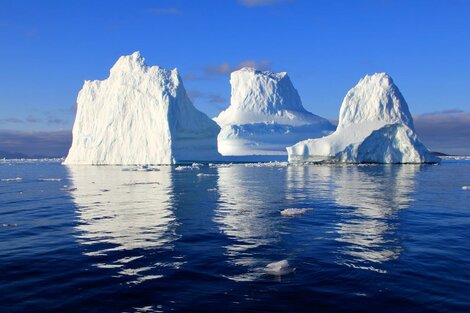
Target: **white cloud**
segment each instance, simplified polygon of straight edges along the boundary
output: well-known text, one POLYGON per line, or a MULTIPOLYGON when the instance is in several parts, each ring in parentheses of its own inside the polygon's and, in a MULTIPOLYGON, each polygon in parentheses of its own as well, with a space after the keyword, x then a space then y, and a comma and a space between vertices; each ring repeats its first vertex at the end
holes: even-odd
POLYGON ((247 7, 254 7, 267 6, 279 4, 285 2, 289 1, 287 0, 239 0, 239 3, 247 7))

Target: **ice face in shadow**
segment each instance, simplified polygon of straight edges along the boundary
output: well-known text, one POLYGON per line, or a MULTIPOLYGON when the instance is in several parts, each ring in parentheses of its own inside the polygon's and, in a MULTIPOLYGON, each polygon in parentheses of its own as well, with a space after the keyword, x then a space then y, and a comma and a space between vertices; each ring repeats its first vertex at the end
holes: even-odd
POLYGON ((218 187, 220 204, 215 213, 214 221, 219 225, 220 231, 226 235, 230 243, 225 246, 228 262, 236 267, 236 272, 226 276, 230 279, 237 281, 248 281, 253 280, 264 274, 263 268, 269 263, 276 260, 267 260, 258 256, 264 246, 275 246, 280 239, 279 227, 282 220, 278 210, 273 209, 272 203, 281 202, 284 195, 282 184, 274 185, 265 185, 265 179, 277 181, 282 174, 275 168, 267 172, 265 168, 248 168, 242 165, 234 165, 230 167, 218 167, 218 187), (264 179, 260 180, 259 173, 265 175, 264 179))
POLYGON ((165 264, 155 264, 151 258, 147 260, 148 250, 152 250, 153 255, 163 254, 167 260, 172 255, 173 241, 178 238, 175 232, 175 217, 172 211, 172 181, 170 167, 162 167, 158 170, 146 171, 133 171, 120 167, 67 166, 73 186, 70 186, 70 194, 76 206, 78 220, 77 233, 77 239, 84 249, 84 254, 97 260, 95 265, 100 268, 116 268, 119 276, 126 276, 130 278, 129 283, 139 283, 145 280, 160 278, 169 269, 179 267, 178 259, 171 263, 165 264), (127 257, 123 259, 121 251, 125 251, 127 257))
POLYGON ((399 239, 396 234, 399 223, 398 211, 409 207, 414 186, 414 178, 420 167, 419 165, 391 165, 389 166, 369 166, 361 167, 351 166, 335 167, 334 174, 336 187, 332 195, 340 208, 337 213, 340 219, 336 226, 336 231, 339 236, 336 240, 341 243, 339 259, 341 264, 375 270, 381 270, 378 264, 397 259, 402 251, 399 239))

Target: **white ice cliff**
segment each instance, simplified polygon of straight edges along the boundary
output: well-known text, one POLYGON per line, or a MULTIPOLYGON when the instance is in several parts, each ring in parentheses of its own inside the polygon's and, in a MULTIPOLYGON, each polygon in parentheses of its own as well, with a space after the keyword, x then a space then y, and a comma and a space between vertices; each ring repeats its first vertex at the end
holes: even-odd
POLYGON ((439 162, 438 158, 434 157, 418 139, 414 131, 413 120, 405 100, 390 76, 384 73, 379 73, 372 75, 368 75, 361 79, 358 84, 349 91, 344 99, 340 110, 339 123, 336 131, 331 135, 316 139, 305 140, 287 148, 289 161, 294 162, 324 161, 335 162, 362 163, 418 163, 439 162))
POLYGON ((286 155, 285 147, 306 138, 325 136, 335 130, 334 126, 327 120, 308 112, 303 106, 298 93, 286 72, 275 73, 268 71, 260 71, 250 68, 243 68, 237 71, 232 72, 230 80, 231 86, 231 97, 230 106, 213 119, 223 128, 218 137, 218 144, 219 152, 223 155, 286 155))
POLYGON ((168 70, 155 66, 147 66, 138 51, 130 55, 121 57, 111 69, 109 77, 102 81, 86 81, 77 98, 77 112, 73 130, 73 142, 64 164, 170 164, 180 161, 212 160, 220 158, 217 149, 217 138, 220 128, 216 123, 195 108, 188 97, 177 70, 168 70))

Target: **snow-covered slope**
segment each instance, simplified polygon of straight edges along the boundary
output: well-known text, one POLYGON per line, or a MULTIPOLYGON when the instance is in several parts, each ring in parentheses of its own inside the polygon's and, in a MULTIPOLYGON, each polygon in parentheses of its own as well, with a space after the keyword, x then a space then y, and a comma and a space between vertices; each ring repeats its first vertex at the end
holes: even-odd
POLYGON ((111 70, 109 77, 102 81, 86 81, 77 98, 77 112, 73 130, 73 142, 68 155, 64 163, 69 164, 169 164, 180 161, 191 160, 211 160, 219 158, 216 139, 220 129, 216 123, 194 107, 187 95, 181 79, 176 69, 168 70, 153 66, 146 66, 139 52, 120 57, 111 70))
POLYGON ((419 140, 414 132, 413 121, 406 102, 390 76, 384 73, 378 73, 373 75, 367 75, 353 88, 349 91, 343 101, 340 112, 339 123, 336 131, 331 135, 321 138, 302 141, 287 149, 290 161, 296 162, 315 161, 348 162, 355 163, 369 162, 376 163, 415 163, 436 162, 440 161, 431 154, 419 140))
POLYGON ((259 71, 252 68, 243 68, 232 73, 230 81, 231 85, 231 105, 214 119, 222 128, 218 138, 219 152, 224 155, 285 155, 285 147, 298 141, 307 138, 323 136, 330 133, 334 130, 334 126, 328 121, 307 111, 303 106, 299 95, 286 72, 275 73, 268 71, 259 71))

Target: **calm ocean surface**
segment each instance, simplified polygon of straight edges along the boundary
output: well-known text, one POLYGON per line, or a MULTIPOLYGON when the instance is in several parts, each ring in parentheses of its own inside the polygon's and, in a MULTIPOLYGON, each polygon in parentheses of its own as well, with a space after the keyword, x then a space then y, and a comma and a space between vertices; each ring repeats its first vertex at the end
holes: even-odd
POLYGON ((304 312, 470 312, 470 191, 461 187, 470 185, 470 161, 445 161, 440 165, 340 166, 290 166, 275 164, 261 166, 242 164, 184 168, 166 167, 153 168, 66 166, 54 162, 12 163, 3 161, 0 168, 0 312, 304 312), (286 259, 294 271, 281 276, 269 274, 264 269, 267 264, 286 259), (284 217, 279 213, 285 208, 312 208, 302 216, 284 217))

